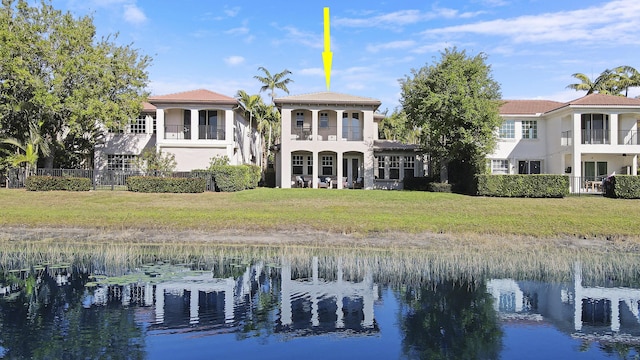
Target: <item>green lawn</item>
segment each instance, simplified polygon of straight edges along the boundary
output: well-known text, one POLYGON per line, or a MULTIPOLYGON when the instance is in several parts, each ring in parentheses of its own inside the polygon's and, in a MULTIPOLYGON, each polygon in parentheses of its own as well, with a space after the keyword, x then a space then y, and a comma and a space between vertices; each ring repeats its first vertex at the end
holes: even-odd
POLYGON ((419 192, 292 189, 259 189, 233 193, 174 194, 145 194, 120 191, 66 192, 34 192, 0 189, 0 226, 55 227, 79 227, 105 229, 136 229, 199 230, 240 229, 260 231, 287 230, 311 230, 365 234, 385 232, 439 232, 457 234, 529 235, 539 237, 571 236, 606 237, 633 239, 640 239, 640 201, 610 199, 597 196, 570 197, 563 199, 518 199, 474 197, 452 194, 419 192))

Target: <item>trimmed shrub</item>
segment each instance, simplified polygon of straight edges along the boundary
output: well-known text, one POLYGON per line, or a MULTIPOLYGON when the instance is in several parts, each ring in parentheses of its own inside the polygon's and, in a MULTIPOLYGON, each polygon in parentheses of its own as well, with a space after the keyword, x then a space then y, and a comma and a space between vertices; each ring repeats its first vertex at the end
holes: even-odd
POLYGON ((616 175, 609 178, 605 182, 605 196, 609 197, 627 199, 636 199, 640 198, 640 177, 636 176, 626 175, 616 175))
POLYGON ((538 175, 478 175, 478 195, 484 196, 507 197, 554 198, 561 198, 569 194, 569 180, 568 176, 562 175, 555 175, 542 174, 538 175))
POLYGON ((451 193, 452 191, 452 185, 448 183, 434 182, 432 182, 428 184, 428 191, 433 192, 451 193))
POLYGON ((92 187, 92 182, 90 178, 70 177, 38 176, 34 175, 29 177, 25 180, 25 186, 28 191, 89 191, 92 187))
POLYGON ((404 182, 403 187, 404 190, 419 191, 429 191, 429 184, 435 181, 432 177, 405 177, 403 181, 404 182))
POLYGON ((216 191, 229 192, 241 191, 248 189, 253 189, 257 187, 261 178, 261 170, 259 166, 249 165, 216 165, 207 170, 198 170, 191 173, 198 177, 209 178, 213 180, 216 191))
POLYGON ((183 178, 161 177, 135 176, 127 177, 127 187, 128 191, 149 193, 203 193, 206 189, 206 180, 203 178, 183 178))

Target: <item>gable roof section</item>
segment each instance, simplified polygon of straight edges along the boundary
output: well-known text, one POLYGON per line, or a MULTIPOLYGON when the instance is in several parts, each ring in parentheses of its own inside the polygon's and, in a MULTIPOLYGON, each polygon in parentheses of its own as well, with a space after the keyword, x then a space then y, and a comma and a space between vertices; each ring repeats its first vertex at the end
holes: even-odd
POLYGON ((148 102, 144 102, 142 103, 143 107, 142 112, 155 112, 156 110, 156 106, 153 105, 148 102))
POLYGON ((585 96, 571 101, 565 104, 569 106, 573 105, 594 106, 640 106, 640 99, 618 96, 594 93, 585 96))
POLYGON ((368 105, 377 107, 381 105, 380 101, 372 98, 362 97, 332 92, 319 92, 307 94, 296 95, 273 99, 276 105, 289 104, 327 105, 368 105))
POLYGON ((237 104, 237 99, 205 89, 199 89, 190 91, 176 93, 172 94, 148 97, 149 102, 153 104, 210 104, 233 105, 237 104))
POLYGON ((502 115, 535 115, 544 113, 563 106, 563 103, 549 100, 507 100, 500 106, 499 113, 502 115))

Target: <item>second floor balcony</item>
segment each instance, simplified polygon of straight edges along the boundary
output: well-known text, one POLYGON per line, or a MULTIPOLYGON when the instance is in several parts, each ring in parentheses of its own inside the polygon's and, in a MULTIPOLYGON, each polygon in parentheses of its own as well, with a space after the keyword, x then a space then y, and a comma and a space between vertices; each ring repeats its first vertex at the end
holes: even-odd
MULTIPOLYGON (((197 138, 192 131, 192 127, 189 125, 165 125, 164 140, 189 140, 197 138)), ((219 127, 208 125, 200 125, 198 128, 197 140, 225 140, 225 129, 219 127)))
MULTIPOLYGON (((596 145, 609 145, 613 143, 619 145, 640 145, 640 140, 637 130, 621 130, 617 132, 617 141, 610 138, 611 131, 607 130, 583 130, 581 132, 581 144, 596 145)), ((573 136, 573 132, 569 130, 561 132, 561 146, 572 146, 574 140, 573 136)))
MULTIPOLYGON (((340 134, 336 126, 327 126, 325 127, 319 127, 315 139, 317 141, 363 141, 363 131, 362 126, 343 126, 340 134)), ((314 136, 310 127, 298 126, 291 129, 291 140, 308 141, 314 140, 314 136)))

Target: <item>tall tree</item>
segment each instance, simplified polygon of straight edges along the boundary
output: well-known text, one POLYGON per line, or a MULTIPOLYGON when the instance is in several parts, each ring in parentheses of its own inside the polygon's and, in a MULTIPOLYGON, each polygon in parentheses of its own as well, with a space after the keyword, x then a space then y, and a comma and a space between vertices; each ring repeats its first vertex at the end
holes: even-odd
POLYGON ((492 151, 496 143, 495 129, 502 123, 499 114, 500 86, 492 77, 490 66, 485 63, 487 57, 482 53, 472 57, 454 47, 441 52, 440 61, 423 67, 401 80, 401 103, 411 124, 422 129, 421 143, 430 157, 439 163, 441 181, 449 182, 449 164, 456 164, 455 175, 451 180, 461 186, 460 191, 473 192, 473 175, 484 171, 486 154, 492 151))
POLYGON ((292 74, 289 70, 286 69, 279 73, 272 75, 267 69, 263 67, 257 68, 264 73, 264 76, 257 75, 253 77, 263 84, 259 92, 270 90, 271 103, 273 106, 275 95, 275 89, 279 89, 284 91, 289 95, 289 91, 287 85, 294 81, 286 76, 292 74))
MULTIPOLYGON (((252 132, 254 121, 258 122, 262 116, 261 108, 264 104, 262 98, 258 95, 249 95, 245 90, 239 90, 236 94, 236 98, 238 101, 238 107, 241 111, 245 119, 249 119, 249 132, 248 136, 252 136, 252 132)), ((262 152, 265 153, 264 144, 265 144, 264 137, 264 133, 260 132, 263 141, 261 142, 263 147, 262 152)))
MULTIPOLYGON (((116 37, 96 38, 93 19, 87 16, 79 18, 55 9, 45 0, 31 7, 26 0, 3 0, 0 11, 0 136, 17 138, 23 141, 20 137, 27 132, 30 118, 42 123, 42 135, 46 137, 55 153, 76 152, 86 153, 86 149, 63 147, 67 143, 75 143, 93 147, 98 140, 75 142, 69 139, 95 137, 96 122, 107 127, 122 124, 137 116, 147 95, 145 89, 148 79, 146 69, 152 59, 139 54, 131 45, 121 46, 116 44, 116 37)), ((53 166, 53 154, 47 157, 46 166, 53 166)))
POLYGON ((617 89, 620 94, 623 90, 626 98, 628 95, 628 91, 630 87, 636 87, 640 86, 640 73, 634 68, 630 66, 619 66, 613 69, 616 75, 617 85, 617 89))
POLYGON ((582 73, 576 73, 571 75, 581 82, 570 84, 566 87, 578 91, 587 91, 587 95, 594 93, 628 96, 628 88, 640 86, 640 73, 634 68, 630 66, 619 66, 612 69, 606 69, 594 80, 582 73))
POLYGON ((381 122, 379 127, 380 137, 389 140, 399 141, 410 144, 416 144, 420 142, 421 129, 410 123, 405 112, 396 110, 390 115, 385 117, 381 122))

